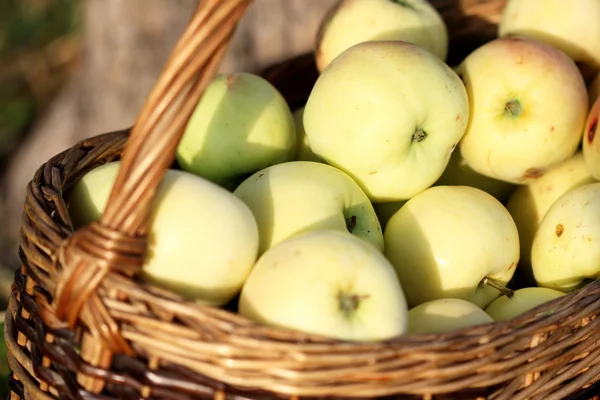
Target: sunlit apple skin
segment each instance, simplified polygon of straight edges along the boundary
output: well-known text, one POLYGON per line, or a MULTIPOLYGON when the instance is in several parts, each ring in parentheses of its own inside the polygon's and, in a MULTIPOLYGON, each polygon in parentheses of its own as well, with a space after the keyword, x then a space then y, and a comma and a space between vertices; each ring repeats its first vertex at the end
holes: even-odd
POLYGON ((526 285, 534 285, 535 281, 531 269, 531 250, 533 238, 542 219, 547 211, 560 196, 573 189, 596 181, 585 164, 582 152, 580 150, 571 158, 557 165, 541 177, 527 185, 521 185, 513 192, 506 205, 517 226, 519 233, 521 254, 517 274, 526 285))
POLYGON ((451 332, 459 329, 486 324, 495 322, 486 312, 476 305, 463 299, 449 298, 443 298, 423 303, 409 310, 408 315, 408 334, 418 334, 441 333, 451 332))
POLYGON ((213 79, 203 94, 190 119, 177 148, 176 155, 180 168, 210 180, 232 191, 247 176, 263 168, 280 163, 293 160, 295 156, 297 142, 293 115, 286 101, 277 89, 268 81, 257 75, 244 72, 238 72, 227 74, 220 74, 213 79))
POLYGON ((526 184, 538 178, 555 165, 573 156, 579 145, 588 110, 588 100, 584 81, 574 62, 563 53, 541 42, 522 37, 506 37, 489 42, 481 46, 468 55, 459 67, 459 73, 465 84, 469 97, 471 114, 468 128, 459 145, 462 157, 475 172, 496 179, 516 184, 526 184))
POLYGON ((408 310, 401 286, 392 266, 379 250, 349 233, 335 230, 318 230, 297 235, 271 248, 260 257, 240 294, 239 313, 252 320, 263 324, 317 334, 344 340, 370 342, 389 339, 403 335, 406 331, 408 310))
POLYGON ((416 45, 399 41, 363 42, 350 48, 335 59, 320 75, 310 94, 304 110, 304 126, 313 152, 328 163, 343 170, 353 177, 373 202, 391 202, 409 199, 433 184, 442 174, 456 145, 464 134, 469 113, 466 90, 456 73, 438 58, 416 45))
POLYGON ((491 316, 494 321, 506 321, 516 317, 538 306, 565 295, 565 293, 553 289, 538 287, 527 287, 514 291, 513 297, 509 298, 503 295, 490 304, 484 311, 491 316))
POLYGON ((384 231, 385 253, 394 266, 400 278, 410 308, 428 301, 444 298, 459 298, 472 302, 481 308, 485 307, 500 295, 499 291, 484 284, 484 278, 491 278, 506 286, 512 277, 519 260, 519 240, 516 226, 509 213, 499 201, 482 190, 466 186, 434 186, 424 191, 407 202, 390 218, 384 231))
POLYGON ((574 189, 564 194, 551 206, 542 220, 534 237, 532 248, 532 270, 538 286, 555 289, 567 293, 582 287, 590 280, 594 280, 600 278, 600 247, 598 242, 600 238, 600 183, 591 183, 574 189))
POLYGON ((358 184, 344 172, 327 164, 308 161, 295 161, 271 166, 255 173, 239 185, 233 193, 251 209, 258 223, 260 235, 260 253, 288 238, 296 234, 310 230, 325 229, 335 229, 351 232, 383 252, 383 236, 379 221, 371 203, 358 184))
MULTIPOLYGON (((178 170, 167 170, 153 201, 148 236, 148 248, 140 276, 143 280, 173 291, 186 299, 213 306, 219 306, 227 303, 239 293, 257 258, 259 241, 257 224, 250 209, 233 194, 208 180, 187 172, 178 170)), ((120 167, 120 161, 115 161, 95 168, 82 177, 67 195, 70 215, 76 227, 99 220, 105 208, 120 167)))
POLYGON ((427 0, 343 0, 334 4, 322 21, 317 37, 316 63, 319 71, 323 71, 326 66, 341 53, 352 46, 362 42, 376 40, 399 40, 413 43, 431 52, 442 60, 446 59, 448 48, 448 35, 445 23, 438 11, 427 0))
POLYGON ((596 69, 600 67, 600 3, 596 0, 577 0, 573 3, 562 0, 508 0, 504 7, 499 25, 499 36, 520 35, 541 41, 563 52, 576 62, 596 69))

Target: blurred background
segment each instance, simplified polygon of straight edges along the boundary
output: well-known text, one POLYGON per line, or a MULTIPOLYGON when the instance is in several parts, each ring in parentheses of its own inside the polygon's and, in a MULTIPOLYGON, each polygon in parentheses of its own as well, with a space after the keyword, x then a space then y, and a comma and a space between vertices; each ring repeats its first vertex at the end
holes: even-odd
MULTIPOLYGON (((198 0, 0 0, 0 311, 5 308, 18 258, 19 226, 24 199, 25 187, 41 164, 81 139, 132 125, 163 65, 198 4, 198 0)), ((312 50, 318 25, 325 12, 336 0, 255 0, 244 16, 221 69, 223 73, 232 70, 254 72, 286 58, 312 50)), ((5 363, 5 348, 0 350, 0 386, 4 384, 7 367, 5 363)), ((0 398, 6 396, 5 387, 0 387, 0 398)))

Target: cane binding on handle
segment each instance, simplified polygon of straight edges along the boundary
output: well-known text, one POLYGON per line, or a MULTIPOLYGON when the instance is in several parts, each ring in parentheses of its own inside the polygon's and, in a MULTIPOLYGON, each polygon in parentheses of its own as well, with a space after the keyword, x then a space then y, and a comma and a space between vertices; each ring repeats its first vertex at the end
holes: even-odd
MULTIPOLYGON (((204 90, 217 72, 237 24, 252 0, 201 0, 194 15, 173 51, 139 115, 125 147, 119 172, 103 214, 100 220, 78 230, 64 242, 53 259, 61 276, 56 277, 53 305, 58 319, 66 321, 68 329, 73 329, 80 319, 91 333, 84 333, 82 344, 82 357, 94 365, 108 366, 113 353, 133 354, 133 350, 120 334, 119 328, 104 305, 98 293, 107 274, 120 273, 134 277, 143 266, 147 241, 148 221, 151 211, 151 205, 161 180, 174 159, 177 146, 188 121, 204 90)), ((103 387, 101 381, 85 379, 87 389, 97 392, 103 387)))
MULTIPOLYGON (((148 220, 153 197, 170 163, 184 127, 203 90, 216 71, 235 26, 251 0, 202 0, 141 112, 132 133, 129 129, 88 138, 52 157, 37 170, 27 189, 21 231, 20 254, 23 267, 16 272, 5 324, 11 399, 197 399, 257 400, 266 398, 387 399, 570 399, 576 391, 581 399, 592 397, 600 379, 600 280, 515 319, 443 334, 405 335, 386 342, 369 343, 344 342, 251 321, 228 307, 201 306, 175 292, 134 279, 144 264, 148 236, 153 230, 148 220), (102 219, 73 233, 66 195, 88 171, 121 158, 121 169, 102 219)), ((428 0, 439 10, 448 27, 454 61, 496 37, 497 25, 506 0, 428 0)), ((313 52, 270 65, 268 71, 249 71, 263 77, 280 91, 293 111, 305 104, 318 75, 313 52)))

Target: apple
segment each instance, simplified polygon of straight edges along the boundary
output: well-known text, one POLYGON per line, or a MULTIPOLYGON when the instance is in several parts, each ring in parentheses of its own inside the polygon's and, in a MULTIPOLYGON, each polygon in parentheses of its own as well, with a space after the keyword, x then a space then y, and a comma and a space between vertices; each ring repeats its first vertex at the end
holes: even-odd
POLYGON ((534 308, 557 298, 566 295, 558 290, 540 287, 527 287, 516 290, 512 298, 502 295, 491 303, 484 311, 495 321, 506 321, 516 317, 534 308))
POLYGON ((580 150, 571 158, 554 167, 541 177, 527 185, 521 185, 513 193, 507 202, 506 206, 516 224, 519 233, 520 243, 520 262, 516 273, 529 285, 535 284, 531 269, 531 249, 533 238, 542 219, 549 208, 560 196, 572 189, 595 181, 585 164, 582 152, 580 150))
MULTIPOLYGON (((149 225, 147 254, 140 277, 145 281, 170 290, 187 299, 203 304, 217 306, 227 303, 239 293, 258 256, 259 237, 257 224, 250 209, 232 193, 205 179, 184 171, 168 170, 161 183, 152 204, 152 213, 149 225)), ((67 194, 69 213, 76 227, 100 220, 120 167, 120 160, 93 169, 82 177, 67 194)))
POLYGON ((408 199, 432 185, 442 174, 453 150, 465 132, 469 111, 466 89, 456 73, 433 54, 413 44, 400 41, 371 41, 353 46, 336 58, 318 78, 308 98, 304 112, 304 126, 313 152, 329 164, 341 169, 354 178, 373 202, 394 202, 408 199))
POLYGON ((273 85, 261 77, 250 73, 233 73, 217 75, 207 88, 193 113, 177 148, 176 156, 181 169, 205 178, 232 190, 242 179, 261 169, 275 164, 293 160, 296 153, 296 135, 294 119, 291 110, 283 97, 273 85))
POLYGON ((468 128, 459 145, 462 157, 475 172, 495 179, 517 184, 526 184, 538 178, 553 166, 573 156, 581 140, 581 135, 588 109, 586 88, 582 77, 574 62, 563 53, 539 41, 521 37, 507 37, 489 42, 476 49, 463 60, 459 69, 469 96, 471 113, 468 128))
POLYGON ((383 234, 376 214, 368 198, 356 182, 344 172, 327 164, 308 161, 293 161, 268 167, 250 176, 233 193, 244 202, 252 211, 258 224, 260 236, 260 254, 276 244, 300 232, 319 229, 335 229, 351 233, 371 244, 379 250, 383 252, 383 234))
POLYGON ((355 45, 366 41, 383 40, 398 40, 413 43, 429 51, 444 61, 448 52, 448 34, 446 25, 438 11, 426 0, 341 0, 332 6, 321 23, 317 36, 316 62, 318 70, 322 72, 329 63, 344 51, 355 45))
POLYGON ((460 151, 453 151, 449 162, 441 177, 436 181, 435 186, 471 186, 483 190, 496 198, 501 202, 506 201, 508 197, 514 189, 515 185, 479 174, 470 167, 463 158, 460 151))
POLYGON ((466 300, 454 298, 442 298, 423 303, 409 310, 408 315, 408 329, 407 334, 416 334, 445 333, 464 328, 486 324, 494 322, 492 318, 483 310, 476 305, 466 300))
POLYGON ((297 140, 297 152, 295 160, 298 161, 307 161, 322 162, 322 160, 312 152, 304 127, 303 121, 304 111, 304 106, 294 111, 293 115, 295 123, 296 128, 297 140))
POLYGON ((502 13, 498 33, 500 37, 511 35, 521 35, 541 41, 563 52, 576 62, 597 69, 600 65, 600 26, 598 22, 600 15, 600 2, 596 0, 578 0, 574 2, 570 2, 563 0, 508 0, 502 13))
POLYGON ((511 293, 503 288, 511 279, 519 260, 519 242, 517 228, 506 208, 495 198, 482 190, 467 186, 435 186, 425 190, 408 201, 390 218, 384 232, 385 254, 395 267, 410 308, 429 301, 445 298, 458 298, 469 301, 483 309, 503 292, 511 293))
POLYGON ((587 168, 591 174, 596 180, 600 180, 600 140, 598 140, 598 120, 600 112, 600 98, 599 96, 593 105, 588 115, 583 132, 582 143, 582 147, 583 157, 587 168))
POLYGON ((564 194, 553 203, 542 220, 534 237, 531 256, 533 274, 538 286, 555 289, 567 293, 586 285, 589 281, 600 278, 600 247, 596 241, 600 239, 600 183, 596 182, 576 188, 564 194))
POLYGON ((239 313, 249 319, 267 325, 281 327, 343 340, 362 341, 378 341, 393 338, 404 334, 408 326, 407 318, 408 310, 402 288, 391 264, 375 247, 346 232, 335 230, 317 230, 294 236, 269 249, 260 257, 242 289, 239 301, 239 313))
POLYGON ((373 203, 373 206, 380 223, 382 230, 384 230, 390 218, 394 214, 405 204, 407 200, 403 200, 403 201, 383 203, 373 203))

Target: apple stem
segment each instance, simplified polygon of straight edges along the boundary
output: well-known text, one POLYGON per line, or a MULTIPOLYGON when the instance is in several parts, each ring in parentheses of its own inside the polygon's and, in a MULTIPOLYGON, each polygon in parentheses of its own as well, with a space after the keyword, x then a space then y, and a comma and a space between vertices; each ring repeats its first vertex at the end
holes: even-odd
POLYGON ((422 142, 428 135, 428 133, 423 130, 424 129, 418 128, 414 133, 412 137, 412 142, 422 142))
POLYGON ((482 280, 482 284, 487 285, 496 289, 502 293, 504 295, 509 298, 512 298, 514 295, 514 291, 511 289, 505 286, 500 282, 496 280, 491 278, 486 277, 482 280))
POLYGON ((347 230, 352 234, 356 226, 356 219, 357 219, 355 215, 353 215, 348 218, 346 218, 346 226, 347 230))
POLYGON ((506 102, 505 107, 505 114, 515 117, 518 117, 521 113, 522 109, 519 100, 513 99, 506 102))
POLYGON ((350 317, 358 308, 361 301, 369 297, 369 295, 360 295, 354 294, 350 295, 340 292, 338 296, 340 309, 346 317, 350 317))

